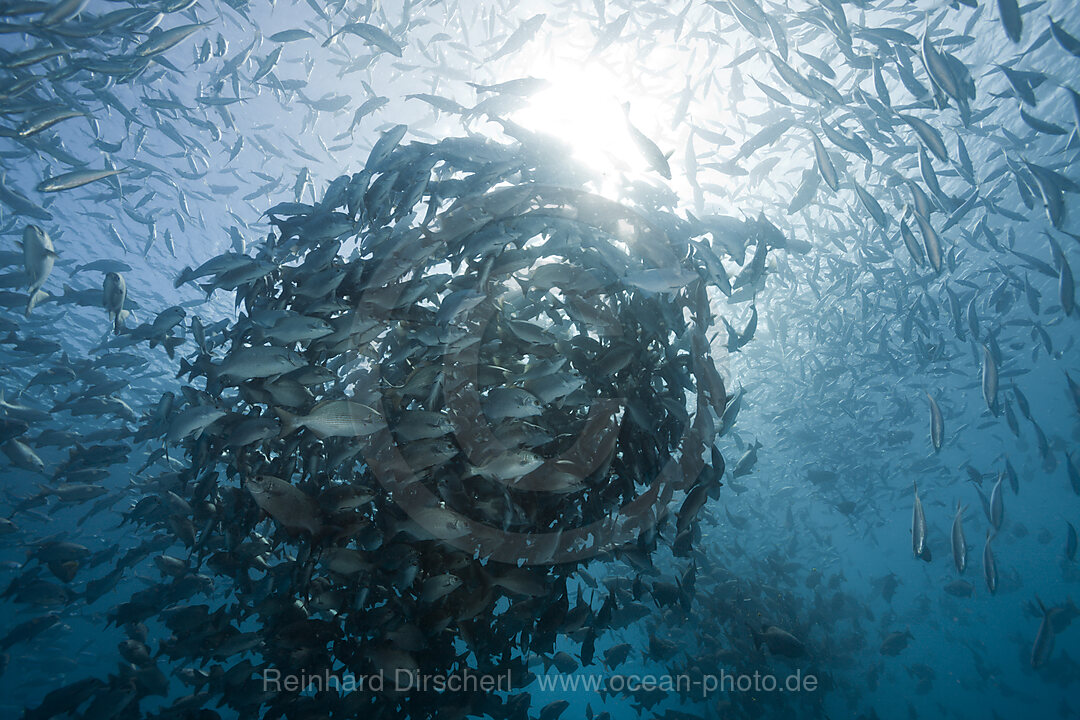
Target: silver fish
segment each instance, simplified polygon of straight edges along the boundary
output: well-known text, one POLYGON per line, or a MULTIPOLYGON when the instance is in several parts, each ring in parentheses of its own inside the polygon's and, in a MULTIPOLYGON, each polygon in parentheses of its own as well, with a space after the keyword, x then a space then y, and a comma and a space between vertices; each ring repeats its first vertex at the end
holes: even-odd
POLYGON ((914 497, 911 532, 912 536, 912 548, 914 557, 930 562, 931 554, 926 543, 927 537, 927 530, 926 521, 922 504, 918 492, 917 483, 914 483, 914 497))
POLYGON ((963 574, 966 568, 967 556, 967 548, 963 530, 962 521, 963 508, 958 500, 951 532, 951 544, 954 563, 958 573, 963 574))

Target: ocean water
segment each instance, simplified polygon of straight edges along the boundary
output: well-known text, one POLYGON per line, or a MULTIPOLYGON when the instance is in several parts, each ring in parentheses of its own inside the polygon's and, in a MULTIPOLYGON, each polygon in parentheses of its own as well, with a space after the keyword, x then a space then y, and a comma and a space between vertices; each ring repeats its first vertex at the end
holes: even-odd
POLYGON ((3 517, 0 539, 0 715, 33 718, 432 717, 436 718, 1079 717, 1076 531, 1080 523, 1080 373, 1073 273, 1080 255, 1075 160, 1080 140, 1080 14, 1072 2, 603 2, 90 2, 0 4, 0 306, 3 517))

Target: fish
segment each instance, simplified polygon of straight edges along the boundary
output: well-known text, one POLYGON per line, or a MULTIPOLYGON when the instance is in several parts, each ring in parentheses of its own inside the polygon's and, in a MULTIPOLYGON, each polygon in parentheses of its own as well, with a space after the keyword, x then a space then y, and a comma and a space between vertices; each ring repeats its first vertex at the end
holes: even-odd
POLYGON ((665 155, 651 139, 634 126, 629 117, 630 105, 628 101, 623 107, 627 128, 633 141, 652 169, 659 173, 666 180, 671 180, 671 171, 668 162, 669 153, 665 155))
POLYGON ((1066 380, 1069 391, 1069 395, 1078 413, 1080 413, 1080 384, 1074 382, 1066 369, 1065 374, 1066 380))
POLYGON ((1080 58, 1080 41, 1064 29, 1061 24, 1056 21, 1052 18, 1049 18, 1050 29, 1052 36, 1062 48, 1076 57, 1080 58))
POLYGON ((864 189, 858 183, 854 183, 854 187, 857 195, 861 203, 870 215, 883 230, 888 231, 889 223, 888 217, 878 202, 874 199, 872 195, 864 189))
POLYGON ((759 441, 755 441, 743 454, 736 463, 732 469, 732 478, 738 478, 750 473, 757 462, 757 451, 763 446, 759 441))
POLYGON ((346 24, 330 35, 324 43, 324 47, 330 44, 334 39, 343 34, 351 34, 359 37, 372 46, 397 57, 403 57, 403 49, 401 45, 382 29, 374 25, 364 22, 352 22, 346 24))
POLYGON ((991 532, 987 530, 985 543, 982 555, 983 572, 984 580, 991 595, 996 594, 998 583, 998 575, 995 557, 991 545, 991 532))
POLYGON ((1030 661, 1032 669, 1039 669, 1047 663, 1053 653, 1055 641, 1055 636, 1053 625, 1050 621, 1050 614, 1040 600, 1039 605, 1042 612, 1042 619, 1031 650, 1030 661))
POLYGON ((927 258, 935 273, 940 273, 944 266, 943 259, 943 252, 938 234, 928 220, 917 213, 914 213, 914 217, 922 235, 927 258))
POLYGON ((1075 494, 1080 495, 1080 468, 1069 452, 1065 452, 1065 456, 1067 473, 1071 488, 1075 494))
MULTIPOLYGON (((1075 571, 1076 539, 1067 494, 1079 486, 1070 440, 1080 397, 1071 375, 1076 346, 1073 213, 1080 100, 1065 68, 1080 55, 1073 8, 962 0, 943 6, 726 2, 576 6, 295 3, 285 21, 238 1, 214 12, 190 0, 137 5, 33 0, 2 7, 0 233, 19 241, 34 224, 33 253, 0 248, 0 445, 8 484, 0 526, 11 551, 0 593, 13 609, 0 634, 0 672, 18 672, 5 706, 28 717, 182 715, 258 706, 266 714, 609 718, 624 706, 678 720, 659 689, 607 690, 580 704, 536 695, 541 672, 579 673, 601 657, 615 670, 755 665, 765 675, 794 657, 833 659, 820 699, 865 698, 886 678, 905 696, 931 694, 944 674, 978 693, 990 676, 1014 698, 1036 698, 1033 682, 1069 679, 1069 655, 1053 651, 1075 609, 1024 603, 1032 633, 1004 633, 992 650, 959 642, 960 659, 926 656, 891 674, 884 665, 949 613, 957 626, 1000 626, 1009 608, 991 600, 950 607, 973 596, 960 502, 953 519, 953 578, 903 571, 886 533, 907 499, 861 479, 901 475, 935 494, 960 472, 985 502, 990 544, 1054 546, 1065 522, 1064 557, 1026 552, 1027 572, 1003 574, 1001 588, 1040 594, 1075 571), (279 657, 316 675, 344 668, 395 673, 509 672, 513 687, 476 693, 342 693, 252 688, 279 657), (928 391, 932 453, 922 453, 914 388, 928 391), (113 624, 113 646, 70 640, 113 624), (1004 477, 1018 498, 1004 536, 1004 477), (1045 221, 1049 256, 1029 231, 1045 221), (1059 504, 1054 517, 1019 505, 1059 504), (873 594, 856 587, 872 565, 873 594)), ((798 715, 802 693, 726 693, 714 715, 798 715)), ((915 494, 933 522, 942 506, 915 494)))
POLYGON ((84 116, 83 112, 69 108, 59 107, 41 111, 23 121, 15 132, 17 136, 23 138, 37 134, 67 120, 84 116))
POLYGON ((1009 39, 1014 43, 1019 43, 1021 39, 1022 29, 1023 25, 1021 11, 1016 0, 997 0, 997 6, 999 17, 1009 39))
POLYGON ((543 459, 533 453, 526 451, 518 451, 500 454, 487 460, 483 464, 470 466, 467 472, 487 479, 501 482, 516 481, 528 475, 539 468, 544 464, 543 459))
MULTIPOLYGON (((52 271, 58 256, 51 238, 48 233, 37 225, 27 225, 23 231, 22 240, 20 244, 23 254, 24 267, 28 278, 28 292, 31 299, 44 285, 52 271)), ((28 316, 31 308, 28 304, 27 311, 28 316)))
POLYGON ((37 186, 38 192, 48 193, 74 189, 95 182, 116 176, 126 171, 126 169, 111 169, 107 168, 100 170, 77 170, 64 173, 44 179, 37 186))
MULTIPOLYGON (((280 375, 303 368, 305 363, 300 355, 286 349, 269 346, 252 346, 238 348, 213 369, 216 378, 229 378, 233 380, 245 380, 280 375)), ((157 323, 163 330, 176 324, 180 318, 157 323)))
POLYGON ((367 435, 377 430, 382 416, 374 408, 352 400, 342 399, 338 400, 328 400, 316 405, 305 415, 297 415, 279 407, 275 411, 281 422, 281 434, 286 435, 300 429, 306 429, 321 438, 345 437, 346 438, 367 435))
POLYGON ((975 588, 971 583, 963 580, 955 580, 945 586, 945 592, 956 597, 973 597, 975 588))
POLYGON ((930 437, 932 442, 932 446, 935 452, 939 452, 943 444, 944 432, 944 424, 942 414, 936 402, 932 396, 926 393, 929 404, 930 412, 930 437))
POLYGON ((911 532, 912 536, 912 550, 915 557, 923 560, 929 562, 931 561, 931 553, 927 544, 927 529, 925 516, 923 508, 918 492, 917 483, 914 486, 914 497, 911 532))
POLYGON ((1063 255, 1060 259, 1059 278, 1059 298, 1062 309, 1066 316, 1071 316, 1075 310, 1075 286, 1072 272, 1066 258, 1063 255))
POLYGON ((50 212, 30 200, 17 190, 8 186, 6 182, 6 175, 0 174, 0 201, 17 212, 30 218, 41 221, 51 221, 54 217, 50 212))
POLYGON ((2 638, 0 638, 0 649, 5 651, 13 645, 30 640, 60 623, 60 616, 56 613, 48 613, 44 615, 32 618, 16 626, 2 638))
POLYGON ((922 246, 921 246, 911 230, 905 219, 901 219, 900 224, 900 234, 905 246, 916 265, 921 266, 926 263, 926 256, 922 246))
POLYGON ((163 53, 174 47, 198 31, 209 26, 209 23, 190 23, 184 25, 180 25, 152 35, 147 39, 134 48, 134 56, 142 58, 153 57, 163 53))
POLYGON ((44 461, 25 443, 17 438, 9 438, 0 448, 14 466, 31 472, 44 473, 46 465, 44 461))
POLYGON ((268 36, 270 41, 278 43, 289 43, 304 40, 310 40, 315 39, 314 35, 307 31, 300 28, 293 28, 281 31, 268 36))
POLYGON ((178 412, 169 419, 166 436, 169 442, 176 443, 190 437, 200 437, 207 428, 225 416, 225 411, 211 405, 195 405, 178 412))
POLYGON ((908 629, 902 632, 895 631, 888 634, 883 641, 880 648, 880 654, 887 656, 895 656, 900 654, 908 645, 910 640, 915 638, 908 629))
POLYGON ((294 531, 303 531, 313 535, 321 531, 321 519, 314 501, 297 488, 282 479, 271 476, 260 476, 246 480, 245 487, 260 509, 269 515, 284 528, 294 531))
POLYGON ((967 547, 962 524, 962 518, 963 508, 958 500, 956 513, 953 521, 951 533, 951 545, 954 564, 959 575, 963 573, 966 568, 967 558, 967 547))
POLYGON ((949 155, 941 133, 927 122, 917 117, 901 113, 897 116, 913 129, 920 140, 941 162, 949 162, 949 155))
POLYGON ((653 293, 678 292, 698 278, 697 272, 680 269, 661 269, 649 269, 630 273, 624 277, 623 282, 646 292, 653 293))
POLYGON ((125 280, 118 272, 108 272, 103 282, 103 304, 113 329, 114 334, 119 335, 122 329, 122 316, 127 293, 125 280))
POLYGON ((547 17, 546 13, 538 13, 527 19, 513 31, 494 53, 488 56, 484 62, 489 63, 518 51, 533 39, 543 25, 547 17))
POLYGON ((764 624, 759 632, 751 629, 755 645, 759 650, 763 644, 774 654, 790 658, 796 658, 803 657, 806 653, 805 645, 791 633, 776 626, 764 624))
POLYGON ((1004 478, 1004 473, 999 473, 998 478, 993 488, 991 496, 989 518, 992 526, 995 532, 1000 530, 1004 517, 1004 503, 1002 491, 1002 482, 1004 478))
POLYGON ((839 191, 839 177, 835 168, 826 150, 818 137, 812 132, 811 136, 815 157, 815 163, 822 180, 835 192, 839 191))
POLYGON ((983 344, 982 383, 982 394, 987 407, 993 415, 997 415, 999 411, 997 398, 998 386, 998 370, 992 354, 987 346, 983 344))

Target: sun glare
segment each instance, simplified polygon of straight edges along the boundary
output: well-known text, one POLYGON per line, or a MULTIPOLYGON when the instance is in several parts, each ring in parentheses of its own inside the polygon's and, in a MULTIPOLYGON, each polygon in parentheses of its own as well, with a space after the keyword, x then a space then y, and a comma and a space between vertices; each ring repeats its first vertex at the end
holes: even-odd
POLYGON ((557 137, 569 146, 576 159, 596 171, 605 174, 622 171, 641 171, 647 166, 628 129, 624 103, 632 102, 630 116, 635 122, 638 115, 645 116, 628 83, 600 63, 587 61, 583 63, 557 63, 538 68, 535 74, 549 81, 549 85, 531 98, 530 103, 515 114, 514 120, 528 129, 557 137))

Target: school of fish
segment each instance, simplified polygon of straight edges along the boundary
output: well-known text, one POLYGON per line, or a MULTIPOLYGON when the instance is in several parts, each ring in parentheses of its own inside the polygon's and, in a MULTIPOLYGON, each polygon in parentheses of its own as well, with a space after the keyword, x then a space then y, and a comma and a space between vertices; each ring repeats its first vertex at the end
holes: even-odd
POLYGON ((1080 10, 1071 1, 701 0, 671 3, 379 0, 256 4, 241 0, 14 0, 0 4, 0 444, 4 465, 0 565, 0 714, 28 718, 533 718, 978 717, 1078 716, 1077 532, 1080 516, 1080 358, 1073 270, 1079 252, 1080 10), (500 691, 283 687, 267 677, 395 676, 508 676, 500 691), (813 677, 807 692, 716 691, 610 681, 637 675, 702 680, 719 673, 813 677), (603 689, 553 691, 544 678, 605 676, 603 689), (579 74, 612 85, 560 96, 579 74), (555 109, 570 125, 544 127, 555 109))

